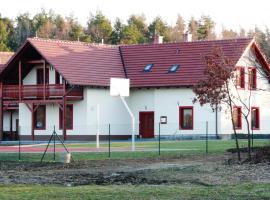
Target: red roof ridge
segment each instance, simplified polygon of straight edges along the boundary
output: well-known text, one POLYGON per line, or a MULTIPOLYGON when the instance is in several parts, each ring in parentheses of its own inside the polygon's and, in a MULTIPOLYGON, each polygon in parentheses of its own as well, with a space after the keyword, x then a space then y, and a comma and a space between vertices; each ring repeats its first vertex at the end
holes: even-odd
POLYGON ((43 38, 34 37, 32 38, 27 38, 27 41, 32 42, 30 41, 35 41, 50 42, 66 44, 70 44, 79 45, 94 47, 107 48, 118 48, 118 45, 103 44, 99 43, 90 43, 78 41, 64 40, 57 39, 53 39, 43 38))
POLYGON ((269 65, 270 65, 269 62, 268 58, 267 57, 263 51, 262 50, 260 46, 256 40, 254 38, 254 42, 256 46, 260 52, 262 56, 269 65))
POLYGON ((143 46, 164 46, 172 44, 182 44, 186 43, 186 44, 203 43, 223 41, 226 42, 226 41, 247 40, 251 40, 254 38, 252 37, 235 37, 237 38, 223 39, 213 39, 197 40, 185 42, 184 41, 180 42, 175 42, 177 41, 171 42, 166 42, 154 44, 155 43, 151 43, 135 44, 122 44, 118 46, 122 47, 126 47, 143 46))

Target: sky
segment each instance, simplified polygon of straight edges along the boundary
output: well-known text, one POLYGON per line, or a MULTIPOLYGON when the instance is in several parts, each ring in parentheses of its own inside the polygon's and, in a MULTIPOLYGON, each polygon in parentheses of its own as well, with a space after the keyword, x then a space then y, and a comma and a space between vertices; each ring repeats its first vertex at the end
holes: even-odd
POLYGON ((101 11, 113 22, 117 16, 124 21, 132 14, 139 14, 144 13, 149 24, 157 15, 163 18, 169 25, 173 25, 179 13, 185 20, 189 20, 193 16, 198 19, 202 15, 209 15, 216 23, 217 31, 220 31, 222 26, 235 30, 239 30, 241 28, 249 29, 257 26, 264 29, 266 26, 270 27, 270 0, 185 0, 104 0, 0 0, 0 12, 3 17, 9 17, 14 19, 19 13, 29 12, 33 16, 44 8, 48 11, 50 9, 54 10, 55 13, 65 16, 72 14, 85 26, 90 13, 96 13, 97 9, 101 11))

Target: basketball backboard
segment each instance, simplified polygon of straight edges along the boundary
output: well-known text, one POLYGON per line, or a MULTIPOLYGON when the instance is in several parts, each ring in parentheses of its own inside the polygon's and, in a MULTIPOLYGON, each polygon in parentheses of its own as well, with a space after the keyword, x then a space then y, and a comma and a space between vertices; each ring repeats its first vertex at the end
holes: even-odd
POLYGON ((117 78, 111 78, 110 81, 110 95, 113 96, 117 96, 128 97, 129 95, 130 84, 130 80, 129 79, 117 78))

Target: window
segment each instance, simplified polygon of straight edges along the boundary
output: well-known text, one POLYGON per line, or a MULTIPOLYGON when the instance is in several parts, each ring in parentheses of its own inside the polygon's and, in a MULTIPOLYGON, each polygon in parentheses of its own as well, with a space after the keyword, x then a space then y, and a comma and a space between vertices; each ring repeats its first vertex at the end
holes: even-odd
POLYGON ((233 109, 233 122, 236 129, 242 129, 242 116, 241 118, 242 112, 241 107, 235 106, 233 109))
POLYGON ((249 82, 249 89, 256 89, 257 85, 257 81, 256 78, 257 80, 256 68, 249 68, 248 72, 249 82))
POLYGON ((245 68, 243 67, 239 67, 238 69, 237 67, 236 74, 236 86, 239 88, 245 88, 245 68))
POLYGON ((150 72, 153 66, 153 64, 149 64, 145 66, 144 71, 145 72, 150 72))
MULTIPOLYGON (((43 72, 43 68, 38 68, 37 71, 37 84, 44 84, 44 76, 43 72)), ((45 78, 46 82, 45 83, 48 84, 49 84, 49 68, 45 68, 45 78)))
POLYGON ((172 65, 168 72, 172 73, 176 72, 180 65, 179 64, 175 64, 173 65, 172 65))
MULTIPOLYGON (((66 106, 66 129, 68 129, 72 130, 73 128, 73 106, 74 105, 70 104, 66 106)), ((62 129, 63 127, 63 112, 59 107, 59 129, 62 129)))
POLYGON ((179 110, 180 127, 181 129, 185 129, 189 130, 193 129, 193 107, 180 107, 179 110))
POLYGON ((55 73, 55 84, 60 84, 60 75, 56 70, 55 73))
POLYGON ((46 128, 46 106, 44 105, 39 105, 35 112, 34 113, 34 128, 38 130, 40 130, 41 128, 41 130, 46 128))
POLYGON ((261 128, 260 127, 260 123, 259 108, 257 107, 251 107, 251 122, 252 130, 257 129, 261 128))

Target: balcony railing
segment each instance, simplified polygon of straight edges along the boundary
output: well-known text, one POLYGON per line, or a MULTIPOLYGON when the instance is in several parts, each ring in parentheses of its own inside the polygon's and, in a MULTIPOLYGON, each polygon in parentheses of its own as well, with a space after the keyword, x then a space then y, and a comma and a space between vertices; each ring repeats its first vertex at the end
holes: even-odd
POLYGON ((62 84, 50 84, 45 86, 43 85, 21 85, 21 89, 20 90, 19 85, 3 85, 3 89, 2 96, 3 94, 3 99, 10 100, 17 100, 38 99, 61 99, 66 92, 70 90, 71 91, 67 94, 67 98, 80 99, 84 98, 83 97, 83 89, 81 88, 76 87, 72 88, 68 86, 67 86, 65 90, 64 89, 62 84))

